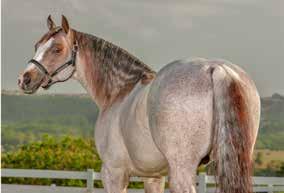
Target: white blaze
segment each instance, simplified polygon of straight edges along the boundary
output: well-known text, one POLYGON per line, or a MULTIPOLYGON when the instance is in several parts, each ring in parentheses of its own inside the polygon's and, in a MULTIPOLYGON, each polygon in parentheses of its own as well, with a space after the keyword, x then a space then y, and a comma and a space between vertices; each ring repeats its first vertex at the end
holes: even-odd
MULTIPOLYGON (((50 38, 47 42, 39 47, 38 46, 37 52, 36 52, 34 57, 32 58, 35 60, 39 62, 41 61, 43 56, 46 51, 46 50, 50 48, 54 40, 54 38, 50 38)), ((28 68, 26 69, 28 70, 33 68, 36 67, 34 64, 29 64, 28 68)))
POLYGON ((51 47, 53 40, 54 42, 54 38, 50 38, 47 42, 39 47, 33 59, 38 60, 36 61, 41 61, 42 58, 46 50, 51 47))

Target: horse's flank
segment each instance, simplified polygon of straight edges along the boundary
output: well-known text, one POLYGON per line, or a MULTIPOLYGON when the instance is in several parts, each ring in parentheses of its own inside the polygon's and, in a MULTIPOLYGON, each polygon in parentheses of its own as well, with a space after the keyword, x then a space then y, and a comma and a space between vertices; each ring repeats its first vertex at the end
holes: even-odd
POLYGON ((78 42, 80 58, 85 65, 84 68, 85 81, 88 82, 89 90, 91 92, 95 95, 98 105, 104 109, 110 106, 110 105, 126 96, 140 80, 143 85, 149 83, 155 76, 157 72, 154 71, 140 60, 121 48, 109 42, 95 36, 75 31, 74 31, 76 40, 78 42))

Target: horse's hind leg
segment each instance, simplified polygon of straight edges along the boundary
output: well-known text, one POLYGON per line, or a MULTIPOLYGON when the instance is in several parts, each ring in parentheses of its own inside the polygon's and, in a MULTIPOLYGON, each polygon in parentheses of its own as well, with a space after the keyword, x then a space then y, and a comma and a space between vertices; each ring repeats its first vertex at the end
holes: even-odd
MULTIPOLYGON (((213 107, 213 96, 211 78, 205 71, 200 71, 200 74, 185 74, 181 71, 178 77, 173 77, 178 74, 174 74, 165 81, 168 84, 163 84, 150 92, 148 110, 150 115, 149 122, 152 136, 155 143, 158 148, 163 154, 168 162, 170 189, 171 193, 195 193, 195 181, 197 168, 201 160, 209 153, 212 137, 213 107)), ((198 69, 195 65, 193 70, 198 69)), ((159 80, 158 76, 155 81, 159 80)))
MULTIPOLYGON (((175 134, 163 136, 163 141, 160 145, 160 149, 163 153, 168 161, 169 171, 169 185, 171 193, 196 193, 195 187, 196 185, 196 175, 198 166, 201 161, 203 157, 207 155, 210 145, 210 127, 204 127, 206 128, 199 127, 195 128, 184 129, 188 134, 185 133, 181 130, 175 134)), ((179 130, 176 127, 175 130, 179 130)))
POLYGON ((165 181, 165 177, 160 177, 162 178, 143 178, 144 184, 145 193, 164 193, 165 181))
POLYGON ((195 189, 197 168, 202 159, 207 155, 210 149, 212 129, 212 117, 206 113, 210 113, 210 107, 207 110, 201 111, 205 113, 194 114, 186 116, 178 113, 169 115, 165 114, 161 120, 159 120, 157 127, 152 131, 153 138, 160 151, 163 153, 168 162, 169 172, 169 184, 171 193, 196 193, 195 189), (188 117, 192 117, 196 118, 189 121, 184 119, 188 117))
POLYGON ((184 160, 179 160, 179 158, 175 159, 175 158, 169 162, 169 184, 171 193, 196 193, 195 187, 196 181, 196 173, 198 165, 199 162, 195 160, 190 159, 184 160))

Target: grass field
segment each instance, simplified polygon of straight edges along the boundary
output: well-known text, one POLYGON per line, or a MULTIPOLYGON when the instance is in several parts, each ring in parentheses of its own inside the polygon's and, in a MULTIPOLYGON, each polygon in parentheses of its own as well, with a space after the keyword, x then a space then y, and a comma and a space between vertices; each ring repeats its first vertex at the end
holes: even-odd
POLYGON ((260 153, 261 155, 261 162, 263 163, 259 164, 255 163, 255 167, 261 169, 266 168, 269 163, 274 162, 276 164, 280 162, 284 162, 284 152, 283 150, 277 151, 265 149, 259 149, 254 151, 254 158, 256 158, 257 154, 260 153))

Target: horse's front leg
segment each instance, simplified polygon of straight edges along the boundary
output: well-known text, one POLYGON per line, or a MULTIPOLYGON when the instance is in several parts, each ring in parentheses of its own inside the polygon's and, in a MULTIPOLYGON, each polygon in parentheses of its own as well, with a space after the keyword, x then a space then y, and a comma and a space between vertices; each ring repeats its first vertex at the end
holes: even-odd
POLYGON ((162 178, 143 178, 144 184, 145 193, 164 193, 165 183, 165 177, 160 177, 162 178))
POLYGON ((102 179, 105 191, 108 193, 125 193, 127 192, 127 188, 129 181, 129 176, 125 169, 123 168, 118 168, 110 167, 106 165, 103 165, 101 171, 102 179))

